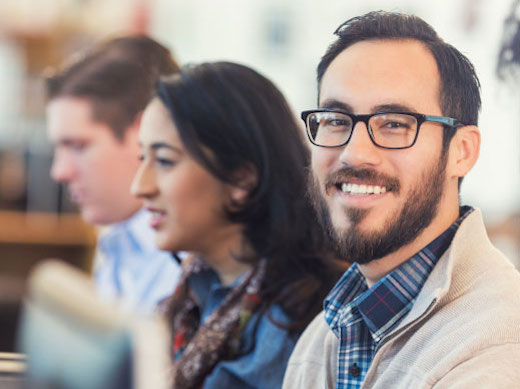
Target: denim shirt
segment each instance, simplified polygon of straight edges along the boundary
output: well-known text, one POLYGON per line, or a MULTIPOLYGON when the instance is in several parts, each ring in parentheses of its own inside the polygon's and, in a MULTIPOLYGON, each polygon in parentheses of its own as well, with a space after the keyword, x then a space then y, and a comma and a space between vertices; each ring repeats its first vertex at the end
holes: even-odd
MULTIPOLYGON (((289 357, 296 343, 298 335, 291 335, 285 330, 275 325, 267 316, 271 316, 276 322, 289 323, 289 318, 278 305, 273 305, 268 312, 261 316, 256 312, 246 326, 241 336, 240 356, 236 359, 220 361, 206 379, 203 386, 204 389, 246 389, 250 388, 265 389, 272 389, 281 388, 283 377, 289 357)), ((231 285, 223 286, 218 276, 213 270, 207 270, 192 276, 189 280, 189 284, 200 303, 201 313, 201 320, 204 321, 224 300, 233 287, 237 285, 245 275, 239 276, 231 285)))
POLYGON ((145 210, 141 210, 125 221, 103 228, 100 233, 94 265, 94 279, 97 290, 102 298, 111 301, 118 301, 128 310, 142 314, 152 314, 158 302, 159 302, 174 292, 180 273, 180 267, 169 252, 159 250, 155 245, 154 237, 155 233, 149 225, 149 214, 145 210))

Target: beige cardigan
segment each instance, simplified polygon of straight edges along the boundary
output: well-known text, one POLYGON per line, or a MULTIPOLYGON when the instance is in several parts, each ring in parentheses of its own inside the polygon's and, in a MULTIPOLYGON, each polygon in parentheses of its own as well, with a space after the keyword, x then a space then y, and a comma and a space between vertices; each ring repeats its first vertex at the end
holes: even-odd
MULTIPOLYGON (((461 224, 450 246, 431 273, 410 312, 393 332, 383 339, 377 350, 362 387, 383 389, 404 388, 420 389, 425 388, 520 388, 520 274, 490 242, 487 236, 480 211, 475 210, 461 224)), ((322 312, 311 323, 298 342, 289 361, 283 385, 284 389, 307 389, 335 388, 338 352, 338 340, 326 324, 322 312)))

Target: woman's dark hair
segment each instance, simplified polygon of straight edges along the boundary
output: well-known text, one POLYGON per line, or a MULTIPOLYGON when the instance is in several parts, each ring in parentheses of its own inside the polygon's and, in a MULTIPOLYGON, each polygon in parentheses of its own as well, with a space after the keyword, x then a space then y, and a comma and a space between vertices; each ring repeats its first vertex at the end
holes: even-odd
POLYGON ((304 143, 303 135, 292 112, 283 96, 272 82, 248 67, 228 62, 217 62, 185 67, 177 74, 158 83, 158 95, 170 112, 186 150, 207 170, 223 182, 239 186, 240 171, 253 172, 257 179, 245 202, 228 208, 226 212, 231 222, 243 224, 245 241, 253 254, 237 259, 252 263, 267 258, 265 281, 261 289, 262 309, 266 310, 272 304, 279 304, 292 319, 291 329, 302 330, 321 309, 323 299, 343 270, 327 258, 324 234, 307 193, 310 163, 310 155, 304 143))

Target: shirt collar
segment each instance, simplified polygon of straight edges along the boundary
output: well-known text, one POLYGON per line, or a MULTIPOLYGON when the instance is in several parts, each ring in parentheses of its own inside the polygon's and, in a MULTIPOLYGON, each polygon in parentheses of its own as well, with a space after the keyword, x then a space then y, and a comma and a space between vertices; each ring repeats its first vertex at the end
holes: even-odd
POLYGON ((210 267, 208 266, 201 269, 200 271, 190 275, 188 279, 188 283, 195 295, 198 301, 203 305, 209 294, 227 294, 232 289, 241 283, 249 273, 247 270, 241 274, 232 282, 227 285, 222 284, 219 275, 210 267))
POLYGON ((368 288, 366 280, 360 271, 357 262, 353 264, 341 278, 324 301, 325 319, 332 331, 339 337, 339 328, 350 322, 360 315, 369 329, 374 341, 378 342, 405 317, 410 310, 421 289, 436 263, 449 246, 460 224, 474 209, 466 206, 459 209, 459 218, 446 230, 433 241, 370 288, 368 288))

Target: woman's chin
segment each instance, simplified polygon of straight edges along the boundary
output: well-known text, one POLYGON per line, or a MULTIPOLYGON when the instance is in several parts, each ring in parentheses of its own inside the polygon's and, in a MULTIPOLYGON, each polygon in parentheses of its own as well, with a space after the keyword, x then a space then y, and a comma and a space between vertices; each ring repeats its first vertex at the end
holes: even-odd
POLYGON ((170 241, 172 240, 165 239, 161 239, 161 237, 157 236, 156 235, 155 241, 155 245, 161 250, 165 251, 174 252, 179 251, 178 245, 174 244, 170 241))

